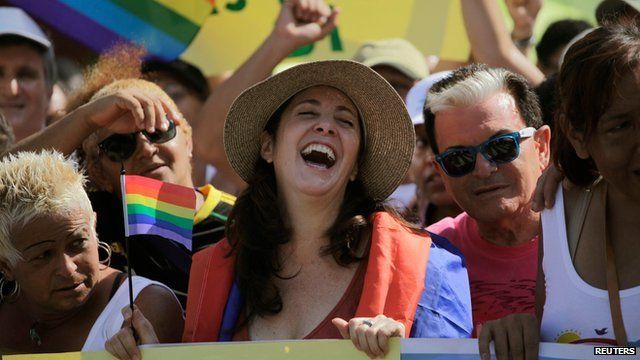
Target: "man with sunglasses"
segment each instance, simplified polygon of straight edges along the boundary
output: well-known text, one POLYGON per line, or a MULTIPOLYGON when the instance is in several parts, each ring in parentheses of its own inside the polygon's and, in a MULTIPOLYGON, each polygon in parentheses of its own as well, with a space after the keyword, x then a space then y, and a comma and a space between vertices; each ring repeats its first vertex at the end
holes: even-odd
POLYGON ((454 71, 452 75, 435 84, 429 92, 424 111, 426 129, 435 157, 436 167, 442 176, 447 190, 465 212, 454 218, 446 218, 428 228, 431 232, 444 236, 460 249, 466 259, 470 281, 475 337, 484 322, 515 313, 534 313, 540 217, 531 208, 531 201, 537 180, 549 162, 550 128, 542 125, 538 100, 525 79, 506 70, 474 64, 454 71))

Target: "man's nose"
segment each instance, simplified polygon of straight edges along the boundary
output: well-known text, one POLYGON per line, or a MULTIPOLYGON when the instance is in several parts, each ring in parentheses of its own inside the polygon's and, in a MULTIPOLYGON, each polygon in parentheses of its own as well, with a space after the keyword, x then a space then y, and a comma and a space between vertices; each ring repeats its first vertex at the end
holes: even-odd
POLYGON ((473 175, 480 178, 485 178, 490 176, 493 172, 497 171, 497 164, 491 162, 486 159, 481 153, 476 153, 476 159, 475 166, 473 171, 473 175))
POLYGON ((14 77, 10 77, 12 78, 8 78, 0 80, 0 87, 2 95, 9 96, 15 96, 18 94, 19 90, 19 84, 18 80, 14 77))

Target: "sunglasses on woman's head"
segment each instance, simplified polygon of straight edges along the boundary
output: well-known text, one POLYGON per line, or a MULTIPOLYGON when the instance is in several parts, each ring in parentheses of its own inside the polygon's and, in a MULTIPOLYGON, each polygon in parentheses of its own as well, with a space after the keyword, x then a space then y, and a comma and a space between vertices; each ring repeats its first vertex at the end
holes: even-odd
POLYGON ((519 156, 520 150, 520 141, 525 138, 532 137, 536 130, 532 127, 528 127, 516 132, 495 136, 476 146, 449 149, 435 157, 436 161, 448 176, 453 177, 460 177, 468 174, 474 171, 477 154, 480 153, 488 161, 493 164, 499 164, 511 162, 519 156))
POLYGON ((132 156, 136 149, 137 145, 137 134, 141 133, 147 138, 150 143, 159 144, 165 143, 176 137, 176 129, 174 121, 169 121, 169 128, 165 131, 156 131, 152 133, 146 131, 142 131, 126 134, 115 134, 108 137, 98 144, 99 149, 113 162, 122 162, 132 156))

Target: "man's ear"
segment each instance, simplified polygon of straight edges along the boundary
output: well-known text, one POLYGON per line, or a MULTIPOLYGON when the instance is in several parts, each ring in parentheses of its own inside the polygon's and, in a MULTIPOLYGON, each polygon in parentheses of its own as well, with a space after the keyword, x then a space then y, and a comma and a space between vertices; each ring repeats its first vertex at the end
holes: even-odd
POLYGON ((585 160, 591 158, 588 150, 584 132, 575 128, 569 124, 569 128, 566 134, 569 141, 573 147, 578 157, 585 160))
POLYGON ((550 161, 550 149, 551 131, 549 125, 543 125, 534 133, 534 137, 538 151, 538 155, 539 159, 542 169, 546 168, 550 161))
POLYGON ((274 143, 273 140, 273 136, 272 136, 266 132, 262 132, 260 139, 261 143, 261 157, 268 163, 272 163, 273 161, 273 147, 274 143))

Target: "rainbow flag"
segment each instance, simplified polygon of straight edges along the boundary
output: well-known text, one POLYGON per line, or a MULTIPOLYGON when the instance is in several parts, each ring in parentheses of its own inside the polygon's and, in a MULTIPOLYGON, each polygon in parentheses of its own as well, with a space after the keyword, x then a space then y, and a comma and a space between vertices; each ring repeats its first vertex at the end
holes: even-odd
POLYGON ((99 53, 110 48, 116 43, 131 42, 144 46, 151 57, 167 60, 173 60, 180 56, 188 47, 213 9, 213 0, 8 0, 8 2, 23 9, 33 16, 44 21, 54 28, 99 53))
POLYGON ((123 197, 123 208, 125 227, 125 236, 150 234, 160 236, 177 242, 192 250, 192 232, 196 201, 194 189, 140 176, 130 175, 121 175, 121 185, 123 197))

